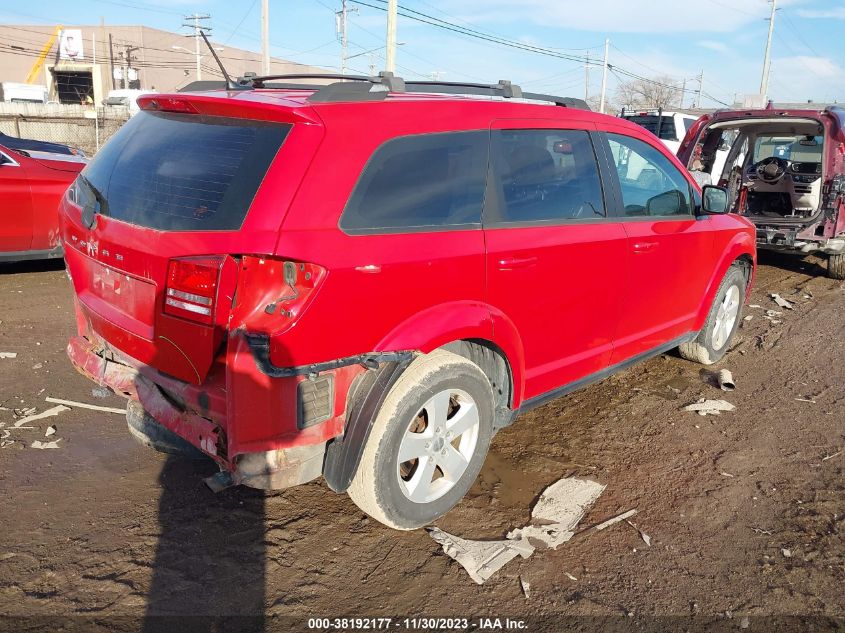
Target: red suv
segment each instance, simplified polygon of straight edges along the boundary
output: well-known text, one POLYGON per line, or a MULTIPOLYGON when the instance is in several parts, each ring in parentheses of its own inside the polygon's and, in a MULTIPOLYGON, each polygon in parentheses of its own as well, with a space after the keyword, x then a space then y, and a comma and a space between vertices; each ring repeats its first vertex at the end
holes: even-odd
POLYGON ((78 336, 69 341, 68 354, 79 371, 130 399, 129 425, 136 437, 161 450, 177 451, 186 443, 214 459, 221 469, 210 485, 242 484, 268 489, 289 487, 322 476, 334 491, 346 491, 363 510, 391 527, 411 530, 442 516, 460 500, 479 473, 493 434, 529 409, 649 357, 679 347, 683 357, 710 364, 726 354, 756 267, 754 229, 748 220, 726 213, 726 192, 713 186, 700 190, 676 158, 642 127, 588 111, 581 101, 525 93, 506 82, 491 86, 413 83, 389 75, 314 86, 269 83, 258 77, 243 89, 140 97, 141 111, 112 138, 80 176, 61 206, 66 257, 76 294, 78 336))

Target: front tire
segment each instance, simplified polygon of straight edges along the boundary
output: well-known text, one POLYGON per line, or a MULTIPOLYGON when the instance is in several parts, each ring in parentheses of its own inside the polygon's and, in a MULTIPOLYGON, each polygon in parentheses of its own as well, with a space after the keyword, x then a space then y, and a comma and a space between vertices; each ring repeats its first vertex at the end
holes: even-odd
POLYGON ((479 367, 465 358, 444 350, 437 350, 413 361, 393 386, 376 417, 359 466, 348 491, 349 496, 366 513, 388 526, 400 530, 412 530, 426 525, 447 513, 462 499, 480 472, 493 434, 494 402, 491 384, 479 367))
POLYGON ((827 273, 830 278, 838 280, 845 280, 845 254, 835 254, 828 257, 828 264, 827 273))
POLYGON ((734 264, 728 270, 720 285, 703 328, 693 340, 679 346, 679 353, 684 359, 706 365, 714 364, 725 355, 741 320, 742 307, 747 284, 745 273, 740 265, 734 264))

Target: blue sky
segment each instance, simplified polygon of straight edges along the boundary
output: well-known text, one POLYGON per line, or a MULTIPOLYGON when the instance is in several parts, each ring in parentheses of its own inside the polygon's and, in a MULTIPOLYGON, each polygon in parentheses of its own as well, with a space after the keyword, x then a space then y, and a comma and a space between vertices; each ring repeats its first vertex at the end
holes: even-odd
MULTIPOLYGON (((704 106, 715 106, 759 89, 770 4, 763 0, 509 0, 400 0, 401 6, 441 20, 530 45, 556 49, 563 56, 601 57, 606 36, 611 39, 610 60, 618 69, 647 77, 669 75, 680 83, 686 77, 688 90, 697 88, 697 74, 704 72, 704 106)), ((402 17, 398 27, 398 74, 411 78, 433 75, 448 81, 494 81, 505 77, 532 90, 583 97, 586 84, 583 63, 528 52, 473 39, 402 17)), ((779 0, 769 94, 778 101, 845 100, 845 71, 841 58, 845 3, 840 0, 779 0)), ((30 0, 26 3, 0 2, 0 23, 97 24, 102 16, 108 24, 142 24, 178 32, 184 14, 196 12, 212 14, 213 39, 220 44, 259 50, 260 0, 59 0, 30 0)), ((334 12, 340 8, 340 0, 270 0, 272 55, 328 68, 340 67, 340 45, 336 37, 334 12)), ((384 46, 385 12, 349 1, 358 10, 350 15, 350 56, 384 46)), ((349 60, 350 69, 367 72, 372 59, 379 70, 383 63, 383 49, 349 60)), ((600 89, 601 67, 591 68, 590 92, 595 95, 600 89)), ((611 93, 619 79, 612 73, 608 82, 611 93)), ((360 0, 375 6, 384 4, 378 0, 360 0)))

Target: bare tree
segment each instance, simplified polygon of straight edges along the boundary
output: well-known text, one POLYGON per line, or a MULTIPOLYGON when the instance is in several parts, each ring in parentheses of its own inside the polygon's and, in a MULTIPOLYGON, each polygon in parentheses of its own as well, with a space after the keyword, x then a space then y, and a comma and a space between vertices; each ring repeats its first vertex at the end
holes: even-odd
POLYGON ((666 76, 658 76, 651 79, 636 79, 620 84, 616 91, 616 101, 626 108, 662 108, 666 109, 678 107, 682 100, 681 87, 673 78, 666 76))

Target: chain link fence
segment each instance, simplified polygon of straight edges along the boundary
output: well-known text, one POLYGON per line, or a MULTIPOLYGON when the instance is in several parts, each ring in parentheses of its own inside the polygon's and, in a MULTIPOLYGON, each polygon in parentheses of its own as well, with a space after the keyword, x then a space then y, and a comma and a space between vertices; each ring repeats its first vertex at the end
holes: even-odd
POLYGON ((129 118, 129 111, 127 107, 113 106, 89 107, 46 104, 31 104, 1 103, 0 108, 0 132, 11 136, 65 144, 83 150, 88 157, 93 156, 99 149, 129 118))

